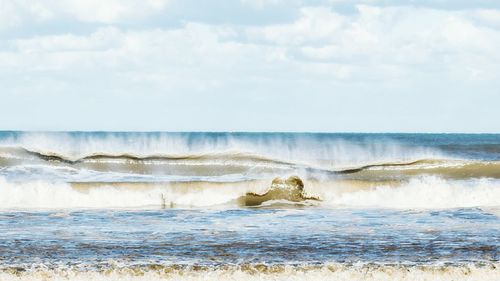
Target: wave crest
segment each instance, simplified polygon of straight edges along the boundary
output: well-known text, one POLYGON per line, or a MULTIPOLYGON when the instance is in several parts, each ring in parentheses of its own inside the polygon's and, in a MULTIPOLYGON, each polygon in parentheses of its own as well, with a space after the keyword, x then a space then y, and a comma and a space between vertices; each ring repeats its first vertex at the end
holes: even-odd
POLYGON ((0 153, 0 167, 8 168, 35 165, 41 165, 52 166, 56 169, 62 166, 78 169, 109 173, 110 172, 149 175, 222 176, 231 174, 254 175, 254 179, 264 174, 282 174, 299 173, 304 176, 343 176, 344 178, 373 179, 405 178, 422 175, 432 175, 440 177, 455 179, 480 178, 484 177, 500 179, 500 161, 487 161, 440 159, 416 159, 409 161, 379 162, 365 163, 355 166, 333 167, 327 162, 322 163, 317 161, 312 163, 290 160, 273 159, 265 156, 238 151, 213 152, 197 154, 175 155, 154 154, 150 155, 116 154, 96 153, 78 158, 70 158, 66 156, 49 152, 43 152, 31 151, 24 148, 1 148, 0 153))

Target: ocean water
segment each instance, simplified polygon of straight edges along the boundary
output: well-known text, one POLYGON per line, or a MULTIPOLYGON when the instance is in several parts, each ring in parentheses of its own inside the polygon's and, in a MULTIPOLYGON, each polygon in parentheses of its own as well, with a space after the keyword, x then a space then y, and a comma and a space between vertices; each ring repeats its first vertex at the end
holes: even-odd
POLYGON ((500 135, 430 134, 309 134, 287 133, 206 133, 18 132, 0 131, 0 280, 491 280, 500 281, 500 135))

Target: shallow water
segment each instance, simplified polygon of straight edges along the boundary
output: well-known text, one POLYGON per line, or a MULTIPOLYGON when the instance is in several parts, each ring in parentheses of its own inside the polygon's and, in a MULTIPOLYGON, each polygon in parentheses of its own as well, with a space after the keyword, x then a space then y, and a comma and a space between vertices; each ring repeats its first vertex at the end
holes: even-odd
POLYGON ((89 264, 111 260, 127 263, 182 264, 214 265, 255 263, 282 264, 355 263, 359 261, 374 263, 397 263, 422 264, 438 262, 445 263, 494 262, 500 258, 500 221, 497 216, 478 208, 431 211, 411 211, 368 209, 350 209, 296 208, 285 207, 281 208, 267 208, 190 210, 174 209, 139 211, 111 210, 40 212, 2 212, 0 247, 3 260, 13 264, 54 264, 60 262, 71 264, 89 264))

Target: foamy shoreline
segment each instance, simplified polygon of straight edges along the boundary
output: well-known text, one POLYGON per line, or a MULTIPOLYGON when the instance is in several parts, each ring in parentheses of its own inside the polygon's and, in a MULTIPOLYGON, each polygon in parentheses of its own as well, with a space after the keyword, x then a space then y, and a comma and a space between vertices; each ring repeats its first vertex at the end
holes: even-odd
POLYGON ((499 263, 451 265, 385 265, 369 264, 347 265, 336 263, 320 265, 274 265, 256 264, 234 265, 223 265, 215 267, 191 265, 149 265, 122 267, 106 267, 96 270, 89 270, 85 267, 64 267, 27 269, 18 267, 6 268, 0 271, 0 279, 5 281, 16 280, 134 280, 140 281, 145 280, 275 280, 372 280, 393 280, 400 281, 423 280, 435 280, 442 281, 446 280, 483 281, 497 281, 500 274, 500 268, 499 263))

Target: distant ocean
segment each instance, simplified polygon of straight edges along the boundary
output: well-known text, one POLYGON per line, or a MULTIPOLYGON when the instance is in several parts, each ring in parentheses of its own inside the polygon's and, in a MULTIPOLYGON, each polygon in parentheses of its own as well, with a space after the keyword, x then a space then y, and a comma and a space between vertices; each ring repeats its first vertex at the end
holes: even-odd
POLYGON ((500 280, 500 135, 474 134, 411 134, 207 133, 29 132, 2 131, 0 135, 0 280, 362 280, 500 280))

